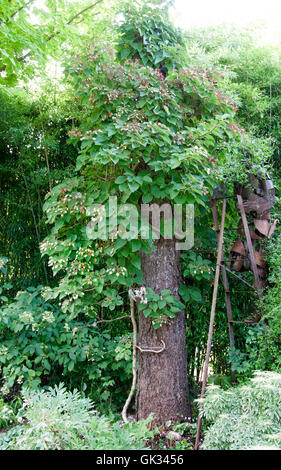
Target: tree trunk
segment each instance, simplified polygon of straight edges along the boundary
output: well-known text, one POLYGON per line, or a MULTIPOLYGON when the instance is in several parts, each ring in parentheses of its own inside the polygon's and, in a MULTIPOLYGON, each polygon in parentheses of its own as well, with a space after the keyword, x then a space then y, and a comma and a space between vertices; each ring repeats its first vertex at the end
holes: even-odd
MULTIPOLYGON (((169 319, 168 323, 155 331, 150 318, 145 318, 143 314, 139 311, 139 338, 138 343, 140 347, 153 349, 162 347, 161 339, 165 344, 165 350, 159 354, 150 352, 138 352, 138 380, 137 403, 137 416, 139 420, 147 417, 154 412, 154 423, 158 425, 165 424, 167 420, 178 421, 191 415, 187 370, 186 337, 186 330, 185 311, 181 310, 174 319, 169 319)), ((156 242, 156 250, 148 254, 142 253, 142 272, 145 286, 151 288, 158 293, 165 289, 169 289, 174 296, 179 299, 178 288, 181 282, 181 274, 179 258, 179 252, 175 250, 175 240, 161 239, 156 242)))

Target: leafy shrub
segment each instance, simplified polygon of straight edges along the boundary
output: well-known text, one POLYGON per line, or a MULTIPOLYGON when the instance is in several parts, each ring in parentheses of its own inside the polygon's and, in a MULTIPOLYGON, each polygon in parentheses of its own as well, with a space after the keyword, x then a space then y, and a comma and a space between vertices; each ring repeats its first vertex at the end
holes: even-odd
MULTIPOLYGON (((266 368, 269 370, 281 371, 281 358, 280 354, 281 340, 281 299, 280 295, 281 283, 281 248, 280 227, 278 224, 277 227, 276 234, 268 244, 267 249, 267 257, 270 273, 268 279, 270 286, 262 300, 260 307, 266 322, 264 334, 260 339, 259 343, 260 351, 260 356, 263 360, 266 368)), ((274 208, 273 216, 279 217, 280 209, 280 202, 278 202, 274 208)))
POLYGON ((0 399, 0 430, 4 429, 11 426, 15 421, 15 416, 13 408, 8 404, 3 401, 5 400, 0 399))
POLYGON ((34 388, 41 385, 52 385, 63 379, 65 383, 87 392, 88 396, 102 404, 107 403, 114 393, 116 406, 121 405, 120 400, 124 386, 126 388, 131 379, 131 345, 130 338, 122 337, 116 337, 112 338, 108 331, 101 331, 90 323, 86 324, 75 320, 69 322, 65 321, 65 315, 54 303, 46 302, 42 296, 42 287, 28 289, 18 293, 14 301, 5 305, 0 311, 0 365, 2 365, 2 392, 5 396, 15 387, 19 389, 22 385, 34 388))
POLYGON ((181 51, 184 47, 184 43, 182 33, 173 26, 168 20, 168 16, 165 8, 154 8, 152 13, 150 2, 143 1, 125 2, 124 7, 124 13, 126 20, 120 27, 121 38, 117 47, 117 57, 122 62, 129 59, 140 60, 144 65, 148 66, 162 68, 165 70, 181 65, 179 59, 182 55, 181 51))
MULTIPOLYGON (((259 324, 248 328, 245 340, 244 351, 238 349, 231 351, 230 356, 232 367, 239 373, 250 373, 254 370, 268 370, 281 372, 281 358, 280 354, 281 340, 281 299, 280 295, 281 283, 281 248, 280 227, 277 226, 276 232, 271 240, 267 242, 267 258, 269 269, 269 277, 268 275, 269 286, 259 303, 259 308, 262 315, 262 319, 259 324)), ((277 217, 279 209, 279 203, 278 202, 272 211, 273 218, 277 217)))
POLYGON ((281 375, 273 372, 265 371, 256 371, 253 378, 246 384, 224 391, 219 386, 210 386, 207 391, 204 403, 203 413, 208 423, 207 431, 203 445, 204 450, 212 450, 216 449, 223 450, 268 449, 281 449, 281 414, 280 410, 281 398, 281 375))
POLYGON ((231 364, 232 369, 238 374, 245 375, 245 374, 249 376, 252 375, 253 371, 257 369, 262 370, 269 366, 264 356, 264 346, 266 346, 266 341, 263 345, 268 332, 268 327, 262 321, 260 323, 250 327, 248 327, 245 338, 245 346, 244 344, 245 351, 241 351, 235 348, 230 348, 229 357, 231 364))
MULTIPOLYGON (((216 175, 219 181, 221 181, 227 186, 232 187, 234 182, 248 185, 249 167, 254 175, 262 171, 265 176, 270 167, 269 163, 274 149, 271 139, 267 138, 256 138, 253 136, 245 136, 242 130, 241 130, 243 138, 232 139, 231 142, 223 143, 220 149, 222 149, 220 163, 216 171, 216 175)), ((237 125, 237 131, 239 128, 237 125)))
POLYGON ((111 422, 108 418, 98 415, 91 400, 87 398, 83 398, 77 390, 70 392, 61 384, 45 391, 41 390, 34 391, 26 388, 23 392, 23 406, 17 417, 19 422, 28 423, 19 425, 0 437, 0 449, 11 450, 93 450, 97 449, 132 450, 144 447, 147 439, 153 437, 154 433, 147 428, 150 419, 136 423, 131 422, 125 425, 119 422, 111 422))

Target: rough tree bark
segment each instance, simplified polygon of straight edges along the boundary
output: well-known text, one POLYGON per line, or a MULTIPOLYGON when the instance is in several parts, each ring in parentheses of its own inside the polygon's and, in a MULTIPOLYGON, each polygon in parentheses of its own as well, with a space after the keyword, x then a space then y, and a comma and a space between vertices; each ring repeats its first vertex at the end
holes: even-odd
MULTIPOLYGON (((137 402, 137 419, 146 418, 150 413, 154 413, 154 423, 160 425, 169 420, 176 421, 191 415, 191 410, 189 398, 189 390, 187 373, 186 330, 185 311, 181 310, 174 319, 169 319, 168 323, 156 330, 153 327, 151 319, 145 318, 143 314, 139 311, 139 336, 138 343, 141 348, 161 348, 163 339, 166 347, 164 351, 159 354, 148 352, 138 352, 138 379, 137 402)), ((179 252, 175 250, 175 240, 161 239, 156 242, 156 250, 148 254, 142 253, 142 272, 145 286, 151 288, 158 293, 165 289, 169 289, 174 296, 179 299, 178 288, 181 283, 181 273, 179 257, 179 252)))

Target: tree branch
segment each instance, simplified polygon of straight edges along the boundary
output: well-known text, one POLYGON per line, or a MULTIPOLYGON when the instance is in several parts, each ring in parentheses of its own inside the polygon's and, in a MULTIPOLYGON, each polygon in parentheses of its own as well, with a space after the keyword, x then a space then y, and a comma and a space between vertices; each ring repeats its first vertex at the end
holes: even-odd
POLYGON ((6 23, 14 17, 18 13, 32 3, 33 3, 34 0, 31 0, 26 3, 16 11, 6 20, 6 23))
POLYGON ((6 23, 6 24, 18 13, 25 8, 31 3, 35 0, 29 0, 29 1, 17 10, 10 16, 5 20, 0 18, 0 23, 6 23))
POLYGON ((92 4, 89 6, 85 8, 78 13, 67 22, 67 25, 71 24, 76 18, 80 16, 84 13, 90 9, 94 8, 95 6, 105 0, 98 0, 93 4, 92 4))
POLYGON ((74 336, 77 330, 85 327, 89 328, 94 327, 99 323, 107 322, 111 322, 127 318, 130 318, 130 315, 126 315, 112 319, 109 319, 99 320, 90 325, 76 326, 73 329, 73 336, 74 336))
MULTIPOLYGON (((79 12, 72 17, 66 24, 66 25, 70 25, 75 19, 82 15, 87 11, 94 8, 95 6, 104 1, 105 0, 97 0, 96 2, 90 5, 79 12)), ((21 62, 31 55, 32 51, 30 51, 23 56, 17 59, 18 62, 21 62)), ((60 34, 60 31, 58 31, 54 33, 47 37, 46 42, 47 42, 57 35, 60 34)), ((4 70, 5 69, 0 69, 0 71, 4 70)), ((97 14, 99 13, 95 13, 95 15, 97 14)))
POLYGON ((93 323, 92 326, 96 326, 99 323, 107 322, 111 322, 119 320, 126 318, 130 318, 130 315, 123 315, 125 316, 121 316, 113 319, 107 319, 99 320, 93 323))
MULTIPOLYGON (((87 11, 94 8, 95 6, 104 1, 105 0, 97 0, 95 3, 90 5, 79 12, 72 17, 66 24, 66 25, 70 25, 75 19, 82 15, 87 11)), ((55 36, 61 33, 60 32, 59 30, 48 37, 47 40, 48 41, 54 37, 55 36)))

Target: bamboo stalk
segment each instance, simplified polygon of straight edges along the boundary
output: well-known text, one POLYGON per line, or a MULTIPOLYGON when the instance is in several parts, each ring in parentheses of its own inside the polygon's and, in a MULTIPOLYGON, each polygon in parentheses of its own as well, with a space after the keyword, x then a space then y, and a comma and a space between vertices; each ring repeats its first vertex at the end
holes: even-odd
MULTIPOLYGON (((217 258, 215 278, 213 294, 209 329, 207 347, 206 357, 203 371, 202 386, 200 399, 202 400, 205 396, 206 387, 208 374, 208 369, 210 357, 212 341, 214 324, 216 305, 221 262, 222 257, 223 237, 225 220, 226 204, 226 198, 223 201, 222 215, 221 222, 221 226, 218 245, 218 253, 217 258)), ((195 450, 198 450, 199 446, 201 426, 202 424, 202 417, 203 403, 201 400, 199 403, 199 414, 198 418, 196 438, 195 445, 195 450)))
MULTIPOLYGON (((230 296, 229 284, 228 280, 222 252, 221 266, 221 272, 222 278, 225 294, 225 298, 227 314, 229 331, 230 347, 233 349, 235 346, 235 342, 233 324, 233 317, 230 296)), ((212 210, 215 227, 217 240, 217 244, 219 241, 219 229, 218 216, 216 208, 216 203, 212 203, 212 210)), ((231 373, 231 382, 234 383, 236 382, 236 376, 234 372, 231 367, 230 375, 231 373)))

